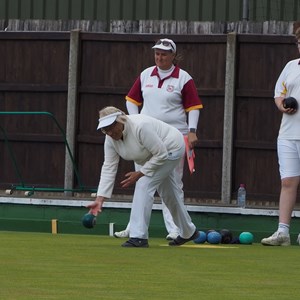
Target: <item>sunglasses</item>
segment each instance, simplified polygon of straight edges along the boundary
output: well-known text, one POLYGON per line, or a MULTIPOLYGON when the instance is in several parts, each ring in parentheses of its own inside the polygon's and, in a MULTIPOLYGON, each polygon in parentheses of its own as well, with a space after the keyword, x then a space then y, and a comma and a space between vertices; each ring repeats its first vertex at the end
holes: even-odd
POLYGON ((106 127, 101 128, 102 133, 107 134, 112 132, 112 131, 115 127, 117 123, 116 121, 110 125, 106 127))
POLYGON ((163 40, 158 40, 156 43, 156 45, 161 45, 162 43, 162 45, 167 47, 170 46, 173 50, 174 52, 175 50, 171 42, 163 40))

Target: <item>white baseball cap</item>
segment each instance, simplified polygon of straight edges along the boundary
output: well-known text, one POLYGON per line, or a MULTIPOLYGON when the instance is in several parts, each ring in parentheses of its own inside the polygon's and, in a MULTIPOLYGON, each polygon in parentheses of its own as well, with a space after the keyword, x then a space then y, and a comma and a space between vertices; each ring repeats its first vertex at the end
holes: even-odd
POLYGON ((159 39, 156 43, 152 48, 153 49, 158 49, 162 50, 171 51, 172 53, 176 53, 176 45, 173 40, 165 38, 163 39, 159 39))
POLYGON ((117 116, 122 115, 122 112, 118 111, 102 117, 100 118, 99 119, 99 123, 97 129, 98 131, 101 128, 107 127, 108 126, 115 122, 115 121, 117 117, 117 116))

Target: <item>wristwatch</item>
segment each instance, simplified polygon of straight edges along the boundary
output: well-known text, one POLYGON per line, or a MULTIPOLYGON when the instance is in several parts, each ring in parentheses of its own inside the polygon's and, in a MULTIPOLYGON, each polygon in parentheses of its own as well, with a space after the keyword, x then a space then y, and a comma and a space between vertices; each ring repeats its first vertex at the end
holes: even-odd
POLYGON ((189 128, 189 132, 194 133, 196 133, 196 128, 189 128))

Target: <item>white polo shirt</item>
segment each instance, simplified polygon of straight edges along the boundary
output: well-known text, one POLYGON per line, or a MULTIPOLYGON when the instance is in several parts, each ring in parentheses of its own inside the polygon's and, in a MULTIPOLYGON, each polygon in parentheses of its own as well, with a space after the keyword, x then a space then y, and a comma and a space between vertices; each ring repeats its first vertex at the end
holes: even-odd
POLYGON ((144 70, 137 79, 125 99, 139 106, 144 105, 140 113, 159 119, 176 128, 183 134, 188 134, 188 128, 186 113, 192 110, 201 109, 203 106, 199 98, 195 84, 191 76, 185 71, 176 66, 175 67, 171 75, 163 79, 160 79, 157 66, 153 66, 144 70))
MULTIPOLYGON (((288 62, 282 71, 276 83, 275 87, 274 98, 279 97, 294 97, 297 101, 300 108, 300 63, 299 58, 288 62)), ((300 140, 300 113, 298 108, 296 113, 291 115, 283 113, 281 124, 278 137, 279 139, 300 140)))

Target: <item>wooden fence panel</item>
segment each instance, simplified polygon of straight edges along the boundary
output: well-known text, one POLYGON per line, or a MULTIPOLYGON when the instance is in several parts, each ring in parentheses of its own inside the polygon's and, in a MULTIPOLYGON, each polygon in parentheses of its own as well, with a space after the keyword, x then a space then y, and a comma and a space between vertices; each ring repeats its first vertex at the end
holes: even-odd
POLYGON ((232 190, 236 192, 240 182, 246 184, 249 197, 256 203, 266 202, 277 203, 278 201, 280 189, 280 181, 276 148, 277 138, 282 114, 279 112, 274 103, 274 89, 277 78, 285 65, 289 60, 297 58, 299 54, 296 47, 292 36, 262 36, 240 35, 238 38, 237 78, 236 85, 236 100, 234 150, 234 169, 232 190))
MULTIPOLYGON (((46 111, 53 114, 60 125, 65 131, 66 117, 69 44, 69 35, 64 33, 59 34, 31 33, 1 33, 0 53, 2 60, 0 71, 0 111, 8 112, 12 111, 27 112, 41 112, 46 111)), ((0 122, 0 164, 1 168, 0 177, 1 186, 7 187, 11 184, 20 184, 20 180, 26 184, 37 186, 49 186, 54 185, 63 187, 64 181, 64 167, 65 149, 63 136, 54 121, 46 115, 1 115, 0 122), (11 159, 11 153, 15 156, 16 161, 22 180, 18 176, 11 159), (8 136, 12 152, 5 143, 5 135, 8 136)))
MULTIPOLYGON (((78 152, 82 160, 79 159, 79 168, 89 185, 93 185, 98 178, 99 168, 103 160, 102 151, 96 149, 102 149, 103 135, 95 130, 98 117, 98 110, 107 105, 114 105, 126 110, 124 97, 141 71, 154 63, 154 56, 152 46, 159 36, 144 36, 124 35, 120 36, 85 33, 82 36, 81 46, 82 59, 79 93, 80 118, 78 144, 78 152), (90 149, 89 153, 97 159, 94 165, 84 163, 84 151, 88 143, 90 148, 95 147, 94 151, 90 149)), ((215 198, 220 198, 221 189, 222 159, 223 107, 225 67, 226 36, 170 36, 175 40, 179 53, 183 55, 183 60, 179 63, 181 67, 189 72, 194 79, 200 96, 204 103, 205 108, 201 114, 201 119, 198 130, 200 139, 199 145, 196 149, 197 160, 199 165, 195 174, 190 176, 186 170, 184 177, 185 187, 187 197, 200 197, 208 194, 215 198), (209 115, 206 106, 215 109, 215 115, 209 115), (215 172, 210 172, 211 168, 215 172)), ((122 161, 119 170, 116 183, 115 193, 132 193, 132 188, 127 190, 121 189, 119 183, 126 172, 131 171, 134 165, 122 161)))
MULTIPOLYGON (((298 57, 293 36, 238 35, 237 42, 234 131, 233 148, 232 198, 236 197, 235 193, 239 183, 246 183, 248 198, 254 205, 277 204, 280 187, 276 148, 276 140, 281 117, 273 102, 273 89, 278 76, 288 60, 298 57)), ((80 33, 80 46, 78 88, 78 96, 76 110, 76 136, 75 159, 83 184, 89 188, 97 188, 103 157, 103 148, 104 136, 96 130, 99 109, 108 105, 114 105, 125 110, 125 102, 124 97, 141 71, 155 62, 151 45, 162 35, 146 34, 142 35, 130 34, 80 33)), ((0 111, 48 111, 54 115, 64 130, 66 126, 69 52, 69 33, 18 33, 0 32, 0 53, 3 62, 0 66, 0 111)), ((197 132, 200 141, 196 148, 196 173, 190 176, 186 166, 184 176, 184 187, 189 203, 219 202, 221 198, 223 131, 224 97, 225 91, 226 35, 167 35, 175 40, 179 51, 183 56, 180 66, 191 74, 195 81, 200 96, 204 104, 197 132)), ((0 126, 8 135, 25 180, 36 186, 63 186, 65 144, 58 129, 50 120, 43 119, 39 116, 30 117, 0 116, 0 126)), ((5 188, 12 183, 18 183, 19 178, 15 174, 3 132, 0 130, 0 186, 5 188)), ((132 162, 121 161, 116 181, 115 194, 131 194, 133 189, 121 189, 119 184, 125 173, 133 168, 132 162)), ((75 187, 79 187, 79 182, 75 180, 75 187)))

